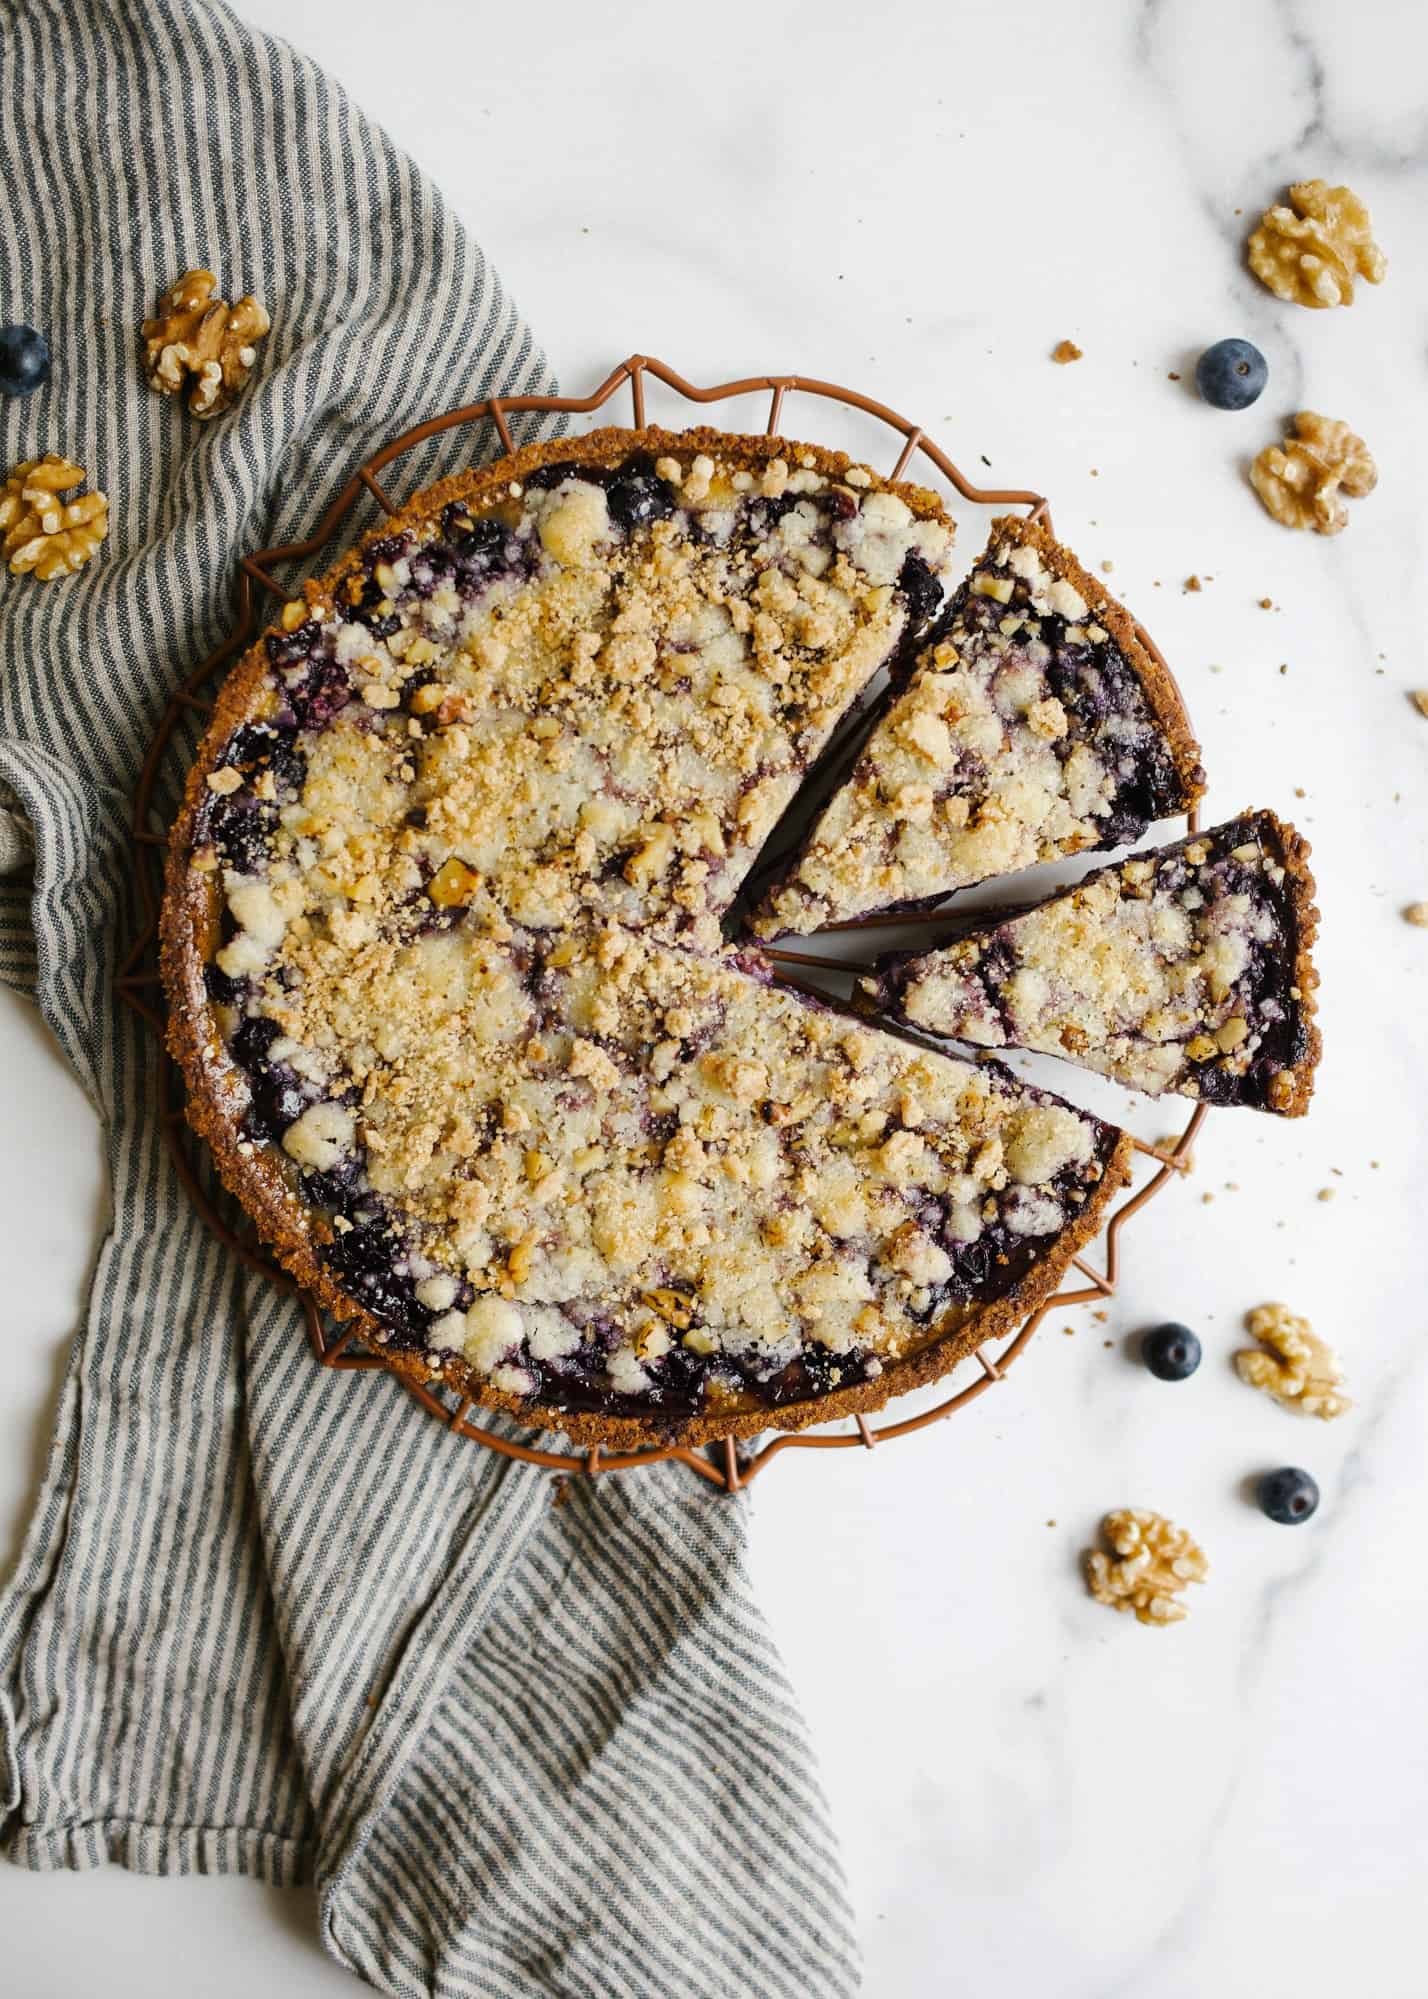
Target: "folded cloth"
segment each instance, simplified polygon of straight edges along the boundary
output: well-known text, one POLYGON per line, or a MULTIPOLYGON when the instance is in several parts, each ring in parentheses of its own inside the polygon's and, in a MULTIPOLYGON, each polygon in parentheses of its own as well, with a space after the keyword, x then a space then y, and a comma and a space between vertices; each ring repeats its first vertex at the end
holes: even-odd
MULTIPOLYGON (((0 578, 0 973, 37 1003, 103 1121, 114 1217, 71 1357, 37 1511, 0 1607, 0 1851, 22 1865, 248 1872, 279 1883, 315 1876, 326 1947, 381 1992, 447 1995, 846 1995, 859 1985, 845 1892, 805 1729, 747 1581, 745 1508, 674 1467, 572 1482, 558 1508, 549 1477, 448 1434, 387 1375, 340 1376, 314 1366, 295 1306, 235 1260, 193 1214, 166 1155, 156 1108, 156 1042, 113 994, 115 960, 136 919, 124 824, 138 769, 170 689, 226 631, 234 552, 303 535, 326 497, 381 438, 454 402, 551 388, 548 366, 481 255, 433 189, 313 65, 215 8, 163 0, 0 0, 0 318, 40 324, 56 353, 53 380, 29 399, 0 401, 0 467, 54 449, 78 461, 110 499, 112 533, 87 568, 59 582, 0 578), (255 292, 274 320, 249 386, 229 412, 203 423, 144 385, 135 332, 165 287, 194 265, 214 268, 224 297, 255 292)), ((406 491, 494 442, 463 430, 401 462, 406 491)))

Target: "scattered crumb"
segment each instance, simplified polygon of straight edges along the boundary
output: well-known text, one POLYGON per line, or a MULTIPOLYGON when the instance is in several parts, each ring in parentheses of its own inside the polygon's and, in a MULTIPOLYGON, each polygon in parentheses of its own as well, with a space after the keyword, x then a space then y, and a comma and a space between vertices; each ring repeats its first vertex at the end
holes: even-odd
POLYGON ((1108 574, 1113 572, 1114 568, 1114 564, 1112 560, 1108 559, 1103 559, 1100 566, 1103 572, 1108 574))
POLYGON ((1228 1181, 1224 1183, 1225 1191, 1232 1192, 1237 1192, 1240 1190, 1239 1183, 1228 1181))
POLYGON ((1107 1349, 1112 1349, 1114 1346, 1114 1341, 1110 1339, 1105 1339, 1103 1342, 1103 1347, 1107 1349))
POLYGON ((1297 798, 1303 798, 1307 796, 1307 792, 1305 788, 1297 786, 1294 789, 1294 796, 1297 798))
POLYGON ((1186 578, 1183 587, 1184 591, 1198 593, 1202 590, 1202 582, 1198 574, 1193 574, 1186 578))
POLYGON ((1056 1519, 1048 1519, 1045 1524, 1049 1528, 1055 1528, 1057 1524, 1056 1519))
POLYGON ((1182 378, 1181 374, 1176 371, 1168 371, 1167 379, 1173 382, 1179 382, 1182 378))
POLYGON ((1092 1318, 1099 1323, 1105 1323, 1108 1318, 1108 1314, 1106 1310, 1102 1309, 1097 1309, 1092 1314, 1092 1318))
POLYGON ((1333 1200, 1336 1195, 1336 1190, 1330 1187, 1324 1187, 1318 1190, 1317 1199, 1321 1202, 1325 1202, 1333 1200))
POLYGON ((1201 1196, 1202 1204, 1208 1205, 1213 1203, 1215 1197, 1212 1191, 1204 1191, 1201 1196))
POLYGON ((1416 927, 1428 928, 1428 902, 1417 902, 1407 906, 1403 911, 1404 919, 1410 924, 1416 927))
POLYGON ((1069 364, 1083 358, 1082 350, 1073 342, 1068 339, 1062 339, 1052 350, 1051 357, 1054 362, 1061 365, 1069 364))
POLYGON ((1271 610, 1274 608, 1272 600, 1268 597, 1264 597, 1258 600, 1260 609, 1271 610))
POLYGON ((1420 714, 1428 718, 1428 690, 1415 690, 1411 697, 1420 714))
POLYGON ((1289 670, 1288 663, 1281 663, 1278 670, 1281 675, 1287 675, 1289 670))
POLYGON ((1075 1333, 1075 1328, 1070 1325, 1064 1325, 1061 1330, 1064 1336, 1073 1337, 1075 1333))

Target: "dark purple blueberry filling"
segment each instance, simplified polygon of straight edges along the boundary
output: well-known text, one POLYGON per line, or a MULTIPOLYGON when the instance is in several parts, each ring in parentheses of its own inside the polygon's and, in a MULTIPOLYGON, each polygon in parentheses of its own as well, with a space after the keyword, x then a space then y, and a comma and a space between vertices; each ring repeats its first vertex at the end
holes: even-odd
POLYGON ((200 835, 212 843, 226 864, 242 874, 257 875, 263 871, 277 817, 276 807, 240 790, 228 796, 210 795, 201 815, 200 835))
POLYGON ((607 489, 607 502, 611 519, 628 532, 670 515, 674 511, 677 496, 671 484, 651 472, 629 471, 616 478, 607 489))
POLYGON ((250 1073, 254 1073, 264 1065, 269 1050, 274 1042, 280 1038, 282 1030, 277 1022, 264 1016, 248 1016, 240 1023, 230 1044, 230 1051, 235 1061, 250 1073))
POLYGON ((310 619, 291 631, 280 630, 269 634, 265 643, 270 663, 279 669, 292 666, 309 657, 322 631, 322 627, 317 621, 310 619))
POLYGON ((389 1218, 379 1213, 336 1236, 318 1252, 323 1263, 335 1273, 344 1288, 403 1344, 423 1344, 433 1315, 415 1297, 416 1280, 398 1265, 409 1249, 389 1218))
POLYGON ((276 790, 285 800, 300 795, 306 776, 306 759, 294 741, 292 731, 262 722, 241 725, 230 739, 219 760, 220 766, 237 768, 250 778, 265 771, 272 776, 276 790))
POLYGON ((210 963, 205 969, 205 984, 208 994, 216 1004, 226 1006, 237 1006, 244 1003, 251 989, 251 982, 245 978, 235 978, 226 973, 215 963, 210 963))
POLYGON ((932 619, 941 608, 943 600, 942 586, 923 558, 915 552, 908 552, 898 576, 897 589, 906 602, 909 630, 918 631, 932 619))
POLYGON ((285 1064, 262 1065, 250 1078, 250 1107, 244 1125, 250 1136, 270 1140, 280 1139, 283 1133, 301 1117, 313 1099, 293 1070, 285 1064))
POLYGON ((307 674, 288 690, 288 699, 301 727, 314 731, 323 729, 352 698, 352 687, 345 670, 333 659, 316 660, 307 674))

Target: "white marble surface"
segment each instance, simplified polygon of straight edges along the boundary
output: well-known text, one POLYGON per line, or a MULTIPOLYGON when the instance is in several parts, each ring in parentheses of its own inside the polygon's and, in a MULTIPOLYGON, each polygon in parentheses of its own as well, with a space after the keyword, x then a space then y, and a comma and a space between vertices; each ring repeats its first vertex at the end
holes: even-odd
MULTIPOLYGON (((1406 698, 1428 679, 1423 637, 1428 24, 1410 1, 1173 0, 1072 10, 1047 0, 874 10, 723 0, 717 47, 686 9, 634 0, 613 11, 552 0, 535 16, 416 0, 256 0, 248 10, 322 59, 443 184, 543 337, 568 389, 586 387, 635 347, 663 356, 698 382, 787 369, 863 385, 917 418, 971 469, 1049 492, 1060 531, 1127 596, 1172 658, 1203 737, 1214 814, 1265 802, 1291 812, 1314 841, 1322 892, 1325 1061, 1313 1115, 1294 1126, 1234 1113, 1210 1119, 1192 1185, 1175 1187, 1128 1236, 1125 1281, 1103 1325, 1085 1309, 1053 1316, 1012 1379, 951 1423, 876 1453, 782 1459, 752 1500, 759 1580, 819 1740, 867 1941, 867 1993, 1111 1999, 1422 1994, 1421 1904, 1428 1854, 1425 1321, 1422 1265, 1427 934, 1401 922, 1400 906, 1428 894, 1428 727, 1406 698), (1272 301, 1239 261, 1247 219, 1292 177, 1346 179, 1370 202, 1391 271, 1351 312, 1307 313, 1272 301), (1242 474, 1283 413, 1306 404, 1351 420, 1377 452, 1382 483, 1337 542, 1287 534, 1263 515, 1242 474), (1104 1508, 1152 1504, 1198 1532, 1214 1569, 1184 1626, 1150 1632, 1087 1601, 1075 1561, 1104 1508), (1245 1308, 1282 1295, 1343 1352, 1359 1407, 1335 1427, 1304 1424, 1238 1385, 1228 1364, 1245 1308), (1259 341, 1273 370, 1262 404, 1238 418, 1211 412, 1167 376, 1229 332, 1259 341), (1271 1527, 1245 1500, 1246 1476, 1280 1461, 1308 1464, 1325 1490, 1321 1516, 1301 1531, 1271 1527), (1134 1329, 1172 1315, 1202 1330, 1207 1362, 1189 1385, 1158 1385, 1131 1358, 1134 1329), (1047 359, 1063 335, 1086 350, 1072 368, 1047 359)), ((317 1952, 304 1899, 240 1883, 0 1873, 1 1988, 17 1995, 324 1994, 352 1988, 317 1952)), ((19 1529, 104 1201, 90 1116, 29 1011, 0 1006, 0 1247, 9 1295, 0 1360, 0 1538, 19 1529)))

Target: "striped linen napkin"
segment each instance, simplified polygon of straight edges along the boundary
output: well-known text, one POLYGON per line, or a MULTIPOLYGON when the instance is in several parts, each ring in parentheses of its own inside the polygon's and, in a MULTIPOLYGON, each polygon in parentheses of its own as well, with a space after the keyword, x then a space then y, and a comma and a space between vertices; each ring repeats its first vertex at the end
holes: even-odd
MULTIPOLYGON (((114 1215, 75 1341, 35 1516, 0 1604, 0 1852, 21 1866, 248 1872, 275 1883, 315 1877, 326 1948, 389 1994, 844 1996, 860 1983, 844 1885, 804 1726, 747 1581, 746 1509, 672 1467, 575 1483, 558 1509, 547 1476, 446 1434, 388 1376, 342 1376, 314 1366, 294 1306, 236 1262, 193 1215, 167 1158, 156 1115, 154 1038, 115 999, 111 977, 135 918, 123 826, 139 766, 170 688, 226 631, 233 552, 303 535, 328 495, 378 440, 456 401, 550 389, 549 368, 482 257, 435 191, 314 66, 215 7, 165 0, 0 0, 0 317, 46 328, 56 356, 52 382, 25 401, 0 401, 0 467, 54 449, 79 461, 110 498, 112 533, 91 565, 61 582, 0 576, 0 977, 37 1003, 103 1122, 114 1215), (231 412, 204 424, 144 386, 135 331, 168 283, 195 264, 216 269, 224 296, 254 291, 274 318, 253 381, 231 412)), ((406 491, 493 442, 462 433, 402 462, 406 491)))

